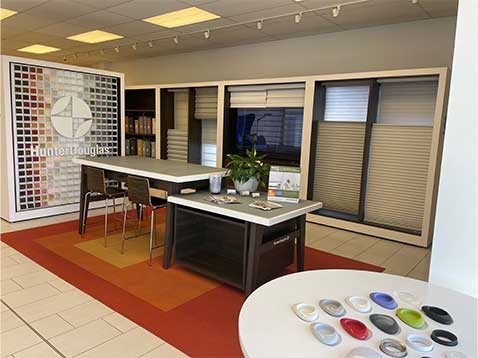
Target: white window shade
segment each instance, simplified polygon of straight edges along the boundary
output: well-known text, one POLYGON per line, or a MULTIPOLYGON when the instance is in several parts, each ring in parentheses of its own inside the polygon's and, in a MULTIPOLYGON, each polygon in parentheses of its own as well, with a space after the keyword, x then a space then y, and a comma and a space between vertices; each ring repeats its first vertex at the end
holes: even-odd
POLYGON ((175 129, 188 129, 188 90, 178 90, 174 92, 174 109, 175 129))
POLYGON ((365 122, 367 118, 369 94, 369 85, 362 85, 360 86, 330 86, 326 87, 325 111, 324 118, 325 121, 349 122, 365 122))
POLYGON ((231 108, 269 108, 292 107, 303 107, 304 103, 305 89, 305 84, 301 83, 294 83, 290 84, 268 85, 238 86, 232 86, 228 88, 231 95, 230 104, 231 108))
POLYGON ((180 161, 183 162, 187 162, 188 150, 188 134, 187 129, 169 129, 167 133, 167 158, 170 160, 180 161))
POLYGON ((438 80, 416 81, 417 82, 406 81, 402 82, 382 80, 380 86, 379 103, 377 123, 384 124, 423 125, 433 126, 438 85, 438 80))
POLYGON ((202 88, 195 88, 195 113, 194 117, 197 119, 210 120, 216 120, 217 116, 217 110, 218 92, 217 87, 206 87, 202 88))
POLYGON ((216 165, 216 120, 202 120, 201 133, 201 164, 205 166, 215 167, 216 165))

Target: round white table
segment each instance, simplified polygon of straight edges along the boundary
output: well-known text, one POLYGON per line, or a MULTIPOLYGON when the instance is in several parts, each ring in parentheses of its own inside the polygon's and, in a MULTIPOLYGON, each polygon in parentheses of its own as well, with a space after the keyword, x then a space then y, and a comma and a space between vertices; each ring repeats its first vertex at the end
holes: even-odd
POLYGON ((293 358, 308 357, 322 357, 326 358, 343 357, 353 348, 365 346, 373 349, 384 357, 388 357, 379 350, 380 340, 387 338, 397 339, 405 344, 407 335, 414 333, 429 336, 434 329, 443 329, 453 332, 458 338, 459 344, 455 347, 448 347, 433 343, 434 347, 433 351, 428 353, 419 353, 408 346, 408 357, 445 357, 446 352, 454 351, 463 353, 469 358, 477 357, 477 299, 448 289, 405 277, 373 272, 348 270, 317 270, 296 273, 284 276, 269 282, 260 287, 251 294, 242 306, 239 318, 239 332, 241 348, 245 356, 250 358, 287 357, 293 358), (414 329, 401 322, 395 314, 395 310, 387 310, 373 303, 372 312, 365 314, 354 311, 345 301, 346 296, 367 296, 374 291, 389 293, 395 297, 399 307, 410 308, 420 310, 420 308, 405 302, 396 296, 398 291, 407 291, 413 294, 425 305, 437 306, 446 309, 454 319, 454 323, 450 325, 440 324, 424 316, 429 326, 425 329, 414 329), (317 321, 333 325, 342 337, 342 342, 336 346, 327 346, 318 341, 311 332, 310 324, 300 320, 293 312, 292 305, 300 302, 314 304, 320 313, 317 321), (351 337, 340 325, 339 318, 332 317, 319 308, 318 301, 322 299, 334 299, 340 301, 347 311, 345 317, 355 318, 365 323, 372 333, 372 337, 364 342, 351 337), (368 320, 371 313, 380 313, 389 315, 395 318, 402 331, 396 335, 389 335, 380 331, 368 320))

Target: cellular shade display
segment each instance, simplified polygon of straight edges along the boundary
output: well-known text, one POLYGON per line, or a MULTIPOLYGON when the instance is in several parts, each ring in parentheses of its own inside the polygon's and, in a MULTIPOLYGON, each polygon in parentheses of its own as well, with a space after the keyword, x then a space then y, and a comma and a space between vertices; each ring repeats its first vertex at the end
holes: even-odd
POLYGON ((195 88, 195 111, 194 118, 202 120, 217 120, 217 110, 218 92, 217 87, 204 87, 202 88, 195 88))
POLYGON ((374 124, 372 128, 372 134, 368 177, 365 206, 365 221, 421 232, 424 212, 426 189, 433 128, 428 126, 413 126, 374 124))
POLYGON ((173 160, 187 162, 188 154, 188 113, 189 107, 188 103, 189 90, 179 89, 181 90, 169 90, 174 92, 174 129, 168 129, 167 134, 167 159, 173 160))
POLYGON ((229 86, 230 98, 230 108, 263 108, 286 107, 304 107, 305 83, 291 83, 289 84, 255 85, 247 86, 229 86))
POLYGON ((17 212, 77 203, 80 195, 80 165, 72 163, 72 158, 81 155, 95 154, 101 156, 110 155, 114 156, 119 154, 119 95, 120 87, 119 78, 98 74, 81 72, 29 64, 12 63, 10 65, 11 82, 13 134, 16 206, 17 212))
POLYGON ((351 214, 357 215, 359 210, 363 156, 365 136, 365 123, 337 122, 332 122, 320 121, 318 132, 315 166, 315 175, 313 189, 313 199, 322 202, 325 209, 351 214))
POLYGON ((365 122, 367 118, 369 91, 369 86, 359 85, 361 86, 326 86, 326 92, 324 120, 327 121, 350 122, 365 122))
POLYGON ((217 121, 217 108, 218 94, 217 87, 204 87, 195 89, 195 112, 194 117, 197 119, 202 121, 201 126, 201 164, 207 166, 215 167, 216 163, 216 143, 217 121))
POLYGON ((217 122, 214 120, 202 120, 201 135, 201 164, 206 166, 216 167, 216 134, 217 130, 216 126, 217 122))

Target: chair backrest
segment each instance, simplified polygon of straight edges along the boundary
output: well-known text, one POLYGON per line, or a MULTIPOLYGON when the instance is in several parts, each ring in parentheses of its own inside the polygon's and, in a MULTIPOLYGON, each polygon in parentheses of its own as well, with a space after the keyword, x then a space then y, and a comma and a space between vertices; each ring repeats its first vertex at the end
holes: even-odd
POLYGON ((87 184, 87 189, 88 191, 98 193, 105 194, 106 189, 105 178, 104 170, 98 168, 88 167, 86 172, 87 184))
POLYGON ((151 202, 149 180, 145 178, 133 176, 128 176, 127 179, 128 194, 128 198, 131 202, 139 204, 147 205, 151 206, 151 202))

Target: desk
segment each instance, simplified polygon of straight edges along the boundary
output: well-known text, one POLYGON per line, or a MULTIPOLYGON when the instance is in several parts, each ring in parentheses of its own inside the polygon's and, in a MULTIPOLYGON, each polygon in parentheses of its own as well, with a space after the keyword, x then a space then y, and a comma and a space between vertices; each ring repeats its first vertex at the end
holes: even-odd
MULTIPOLYGON (((124 157, 100 157, 74 158, 72 161, 81 165, 81 180, 79 222, 78 232, 83 235, 83 226, 82 224, 88 217, 83 218, 85 204, 88 210, 89 201, 85 203, 84 197, 87 190, 86 185, 86 167, 93 167, 105 170, 105 178, 125 181, 127 176, 131 175, 149 178, 151 187, 166 191, 169 195, 178 194, 182 188, 206 189, 209 184, 209 176, 213 174, 221 174, 225 173, 225 169, 214 168, 168 160, 161 160, 150 158, 135 156, 128 156, 124 157)), ((170 259, 166 254, 166 252, 170 252, 166 245, 173 239, 167 240, 168 236, 172 236, 171 227, 172 229, 173 211, 168 204, 167 211, 165 252, 163 265, 168 268, 170 259)), ((105 198, 98 198, 95 200, 102 200, 105 198)))
MULTIPOLYGON (((459 343, 457 347, 447 347, 434 343, 433 351, 429 353, 420 353, 408 347, 409 358, 428 356, 435 357, 445 357, 445 352, 454 351, 465 353, 467 357, 475 357, 477 332, 476 323, 477 305, 478 301, 474 298, 442 287, 432 285, 426 282, 388 274, 363 271, 345 270, 315 270, 288 275, 269 282, 259 288, 250 295, 242 306, 239 318, 239 332, 241 347, 245 356, 250 358, 271 357, 313 357, 342 358, 353 348, 360 346, 368 346, 385 357, 379 350, 379 344, 382 339, 389 338, 398 339, 404 344, 407 336, 412 333, 429 336, 433 329, 443 329, 451 331, 458 337, 459 343), (437 323, 427 317, 428 328, 421 330, 410 328, 396 318, 402 331, 396 335, 388 335, 380 331, 369 322, 368 314, 357 313, 344 302, 345 297, 353 295, 368 296, 371 291, 378 291, 392 294, 397 290, 405 290, 411 292, 425 305, 434 305, 446 309, 454 319, 454 323, 448 326, 437 323), (310 324, 303 322, 292 312, 291 305, 301 302, 314 304, 319 310, 319 322, 331 324, 336 328, 342 337, 342 342, 334 347, 327 346, 319 342, 312 334, 310 324), (318 300, 327 298, 339 300, 347 311, 345 316, 361 320, 372 332, 372 337, 366 341, 360 341, 351 337, 340 327, 339 319, 328 315, 318 307, 318 300)), ((373 303, 372 313, 380 313, 395 316, 394 311, 384 309, 373 303)), ((420 309, 401 300, 396 298, 399 307, 420 309)))
MULTIPOLYGON (((317 202, 302 200, 297 204, 281 203, 284 207, 268 211, 263 211, 247 206, 258 198, 240 197, 241 204, 220 205, 207 201, 208 191, 193 194, 168 196, 168 204, 174 205, 174 226, 173 243, 169 243, 168 248, 174 247, 175 255, 175 262, 220 281, 234 286, 245 291, 246 296, 262 283, 277 275, 282 269, 292 263, 293 259, 295 240, 297 251, 297 270, 302 272, 305 241, 305 217, 307 213, 321 208, 322 204, 317 202)), ((259 200, 266 200, 263 195, 259 200)), ((166 255, 171 258, 171 252, 166 255)))

